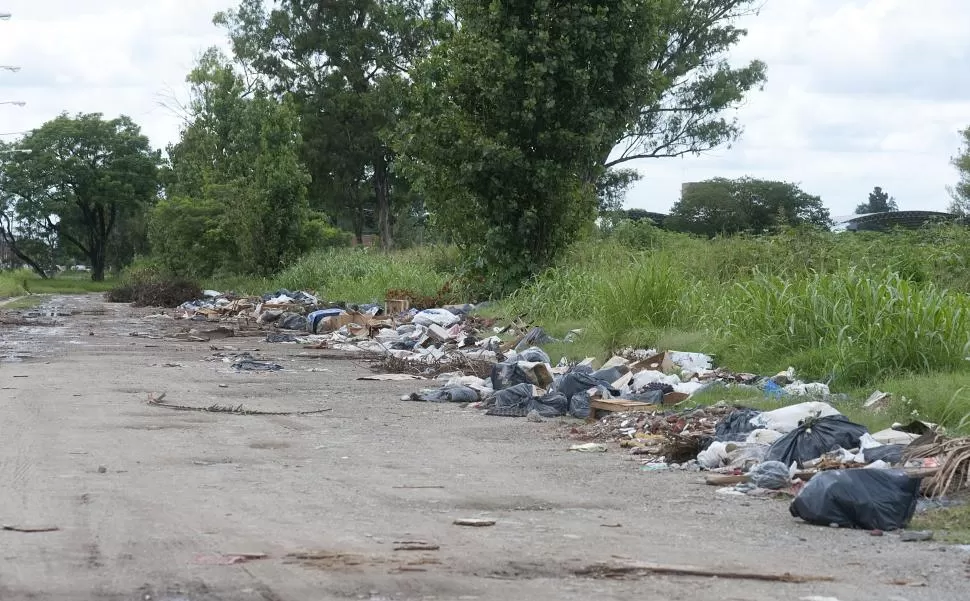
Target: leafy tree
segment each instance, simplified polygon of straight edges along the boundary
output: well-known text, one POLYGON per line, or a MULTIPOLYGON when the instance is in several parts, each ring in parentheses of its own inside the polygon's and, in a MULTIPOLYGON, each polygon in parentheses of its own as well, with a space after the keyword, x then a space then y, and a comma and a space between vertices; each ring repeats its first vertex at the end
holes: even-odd
POLYGON ((604 171, 597 182, 596 190, 599 201, 599 211, 601 215, 621 210, 626 195, 632 186, 641 179, 641 175, 634 169, 614 169, 604 171))
POLYGON ((792 226, 808 224, 826 228, 829 224, 829 214, 819 197, 808 194, 792 183, 745 178, 735 180, 716 178, 702 182, 685 184, 681 198, 673 207, 665 225, 667 229, 709 236, 728 235, 743 232, 761 233, 782 226, 792 226))
POLYGON ((948 190, 952 198, 952 203, 950 207, 951 212, 963 215, 970 215, 970 126, 960 134, 963 136, 963 147, 959 155, 952 159, 952 165, 957 169, 960 176, 959 182, 948 190))
POLYGON ((890 197, 881 187, 876 186, 873 191, 869 193, 868 202, 858 205, 855 211, 856 214, 862 214, 888 212, 898 211, 898 206, 894 198, 890 197))
POLYGON ((278 100, 258 83, 248 84, 221 52, 210 48, 187 79, 192 85, 188 122, 178 143, 169 148, 171 167, 166 176, 166 192, 171 201, 163 204, 153 214, 152 233, 153 249, 169 267, 187 268, 181 255, 195 249, 200 264, 194 268, 208 274, 230 262, 233 271, 268 275, 305 251, 310 241, 306 229, 312 217, 307 200, 308 175, 299 158, 298 109, 289 102, 278 100), (185 214, 169 223, 178 210, 185 214))
POLYGON ((460 27, 454 35, 437 46, 414 73, 413 107, 399 129, 396 148, 401 152, 405 174, 426 200, 437 225, 450 235, 486 273, 495 293, 508 289, 547 264, 595 218, 598 204, 594 185, 603 173, 602 157, 637 114, 638 99, 656 96, 661 76, 643 61, 631 60, 662 41, 658 32, 657 3, 608 0, 522 3, 503 1, 456 0, 453 4, 460 27))
POLYGON ((376 209, 376 223, 384 249, 392 245, 393 154, 382 135, 393 128, 401 114, 408 80, 404 75, 442 32, 444 9, 441 2, 421 0, 333 0, 323 3, 312 0, 242 0, 238 9, 216 15, 216 22, 228 28, 235 56, 265 78, 277 93, 293 95, 301 108, 303 140, 302 155, 312 177, 313 196, 324 199, 322 206, 342 217, 348 216, 359 239, 362 234, 368 210, 376 209))
POLYGON ((100 114, 82 114, 72 117, 64 114, 24 136, 15 147, 19 151, 5 154, 1 185, 5 200, 5 238, 14 229, 36 237, 42 235, 53 236, 79 250, 90 263, 93 281, 102 281, 122 224, 132 222, 145 212, 158 193, 158 170, 160 155, 150 147, 148 139, 131 119, 125 116, 105 121, 100 114))
POLYGON ((602 163, 609 168, 633 160, 698 154, 735 141, 743 131, 738 121, 724 117, 725 112, 738 108, 751 90, 760 88, 765 82, 766 65, 757 59, 735 68, 727 61, 727 54, 748 32, 735 26, 738 19, 756 13, 761 0, 634 0, 635 4, 648 5, 660 21, 656 26, 662 37, 657 44, 641 46, 638 53, 630 55, 628 59, 645 65, 656 73, 661 93, 641 96, 631 100, 637 104, 637 113, 626 128, 603 150, 602 163))

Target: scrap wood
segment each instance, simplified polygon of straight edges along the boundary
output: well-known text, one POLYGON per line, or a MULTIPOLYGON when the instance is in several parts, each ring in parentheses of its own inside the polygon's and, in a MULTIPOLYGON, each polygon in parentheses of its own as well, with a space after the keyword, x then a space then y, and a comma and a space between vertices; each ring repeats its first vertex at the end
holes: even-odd
POLYGON ((392 373, 386 374, 378 374, 360 377, 356 380, 363 381, 400 381, 421 380, 426 379, 421 376, 412 374, 392 373))
POLYGON ((828 582, 834 581, 833 577, 826 576, 800 575, 788 573, 765 573, 743 572, 726 569, 647 563, 638 563, 625 565, 607 564, 596 564, 576 571, 575 575, 582 576, 604 578, 622 578, 626 576, 638 576, 648 574, 691 576, 717 578, 791 583, 828 582))
POLYGON ((925 485, 927 495, 934 498, 938 498, 966 487, 970 484, 970 437, 947 439, 941 436, 935 435, 927 443, 916 446, 919 441, 912 443, 904 455, 905 460, 940 457, 940 466, 937 473, 928 479, 925 485))
POLYGON ((6 525, 2 525, 2 530, 24 533, 41 533, 59 531, 61 528, 54 526, 40 526, 36 527, 26 526, 6 525))
POLYGON ((439 545, 425 541, 395 541, 394 544, 393 550, 398 551, 433 551, 441 549, 439 545))
POLYGON ((255 410, 245 409, 243 405, 232 406, 215 404, 205 407, 196 407, 179 405, 163 402, 166 393, 156 396, 149 393, 147 401, 149 405, 175 410, 188 411, 220 413, 227 413, 237 415, 257 415, 280 416, 300 416, 317 414, 332 411, 332 408, 318 410, 294 412, 270 412, 259 410, 255 410))
MULTIPOLYGON (((705 483, 709 485, 721 486, 737 484, 747 482, 749 478, 747 474, 722 474, 712 473, 705 476, 705 483)), ((938 473, 940 468, 906 468, 902 470, 906 475, 912 478, 926 478, 934 475, 938 473)), ((795 473, 795 479, 808 481, 823 470, 803 470, 795 473)), ((847 469, 863 469, 861 465, 857 467, 847 469)))
POLYGON ((465 519, 456 519, 453 523, 454 525, 474 527, 487 527, 496 525, 496 520, 490 519, 483 519, 467 518, 465 519))

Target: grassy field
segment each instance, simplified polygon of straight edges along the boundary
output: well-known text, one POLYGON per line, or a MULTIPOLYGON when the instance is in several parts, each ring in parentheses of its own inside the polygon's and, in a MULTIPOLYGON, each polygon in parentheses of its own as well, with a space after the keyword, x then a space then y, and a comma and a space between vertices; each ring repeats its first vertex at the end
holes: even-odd
POLYGON ((21 269, 12 271, 0 271, 0 298, 7 298, 30 294, 79 294, 91 292, 103 292, 109 290, 115 285, 117 280, 111 279, 101 282, 92 282, 89 274, 79 273, 65 273, 43 280, 30 270, 21 269))

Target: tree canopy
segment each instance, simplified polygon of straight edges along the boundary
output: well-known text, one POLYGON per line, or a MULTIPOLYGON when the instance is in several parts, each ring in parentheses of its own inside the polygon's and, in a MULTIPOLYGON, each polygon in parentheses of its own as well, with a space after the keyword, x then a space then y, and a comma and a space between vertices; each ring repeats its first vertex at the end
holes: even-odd
POLYGON ((684 185, 681 199, 674 205, 664 227, 669 229, 708 236, 727 235, 744 232, 761 233, 783 226, 796 226, 806 224, 824 227, 829 225, 829 214, 819 197, 806 193, 793 183, 746 178, 736 179, 715 178, 710 180, 684 185))
MULTIPOLYGON (((109 120, 95 113, 59 116, 26 135, 3 156, 0 187, 3 197, 3 236, 9 241, 19 235, 35 239, 41 236, 48 236, 53 244, 68 244, 89 260, 94 281, 103 281, 112 248, 121 248, 119 230, 131 235, 133 230, 121 226, 132 224, 158 196, 160 153, 152 149, 147 138, 130 118, 124 116, 109 120)), ((39 261, 32 259, 27 262, 38 271, 43 271, 39 261)))
POLYGON ((221 52, 210 48, 187 79, 192 87, 188 119, 179 142, 168 148, 171 166, 166 176, 166 199, 160 202, 153 213, 150 230, 152 245, 167 268, 188 275, 207 275, 220 268, 239 273, 271 274, 304 252, 313 242, 307 238, 320 229, 311 227, 311 221, 322 217, 311 213, 306 199, 309 176, 299 156, 301 142, 297 106, 277 99, 258 82, 248 83, 221 52))
POLYGON ((876 186, 873 191, 869 193, 868 202, 860 204, 856 208, 855 213, 861 215, 861 214, 891 212, 898 211, 898 206, 894 198, 887 193, 880 187, 876 186))
POLYGON ((302 139, 301 156, 312 178, 311 191, 315 207, 328 210, 361 237, 369 212, 376 211, 376 224, 384 248, 392 247, 392 219, 395 182, 392 153, 384 137, 402 115, 408 70, 448 28, 443 25, 444 3, 421 0, 335 0, 325 3, 306 0, 243 0, 238 9, 216 15, 216 22, 228 28, 235 56, 262 77, 272 91, 292 97, 300 108, 302 139))

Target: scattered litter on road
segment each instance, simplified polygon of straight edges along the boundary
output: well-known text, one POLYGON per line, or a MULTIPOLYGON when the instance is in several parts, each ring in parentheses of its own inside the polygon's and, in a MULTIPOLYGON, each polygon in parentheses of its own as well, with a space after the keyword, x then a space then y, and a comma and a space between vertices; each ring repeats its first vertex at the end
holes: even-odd
POLYGON ((264 553, 228 553, 226 554, 200 554, 195 556, 193 562, 200 565, 233 565, 243 563, 254 560, 264 559, 269 556, 264 553))
POLYGON ((440 549, 440 545, 423 541, 395 541, 394 544, 393 550, 398 551, 434 551, 440 549))
POLYGON ((574 571, 575 575, 585 577, 619 579, 641 576, 651 574, 700 577, 743 580, 752 580, 787 583, 832 582, 834 578, 827 576, 802 575, 787 573, 762 573, 737 571, 725 569, 648 563, 618 564, 600 563, 574 571))
POLYGON ((602 452, 607 452, 608 449, 606 445, 594 443, 588 443, 584 444, 575 445, 571 446, 569 450, 579 452, 593 453, 602 452))
POLYGON ((468 519, 457 519, 452 523, 459 526, 480 527, 488 527, 496 524, 496 520, 486 519, 476 519, 470 518, 468 519))
POLYGON ((236 415, 256 415, 279 416, 302 416, 313 415, 322 413, 332 411, 332 408, 328 408, 316 410, 292 412, 273 412, 260 410, 246 409, 242 404, 234 406, 215 404, 205 407, 198 407, 179 405, 163 402, 166 393, 163 393, 157 397, 152 394, 148 395, 147 403, 152 406, 160 407, 174 410, 217 413, 226 413, 236 415))
POLYGON ((393 489, 443 489, 446 487, 442 485, 402 485, 398 486, 394 486, 393 489))
POLYGON ((377 374, 365 376, 356 379, 360 381, 403 381, 420 380, 425 379, 420 376, 407 374, 395 373, 389 373, 387 374, 377 374))
POLYGON ((271 372, 283 370, 282 366, 275 363, 250 360, 246 359, 233 363, 232 368, 237 371, 254 372, 271 372))
POLYGON ((919 542, 932 541, 934 537, 934 531, 923 531, 905 530, 900 533, 900 540, 903 542, 919 542))
POLYGON ((2 525, 2 530, 23 533, 42 533, 59 531, 61 528, 54 526, 28 526, 6 525, 2 525))
POLYGON ((103 465, 102 465, 98 467, 97 471, 101 474, 105 474, 107 471, 107 467, 103 465))

